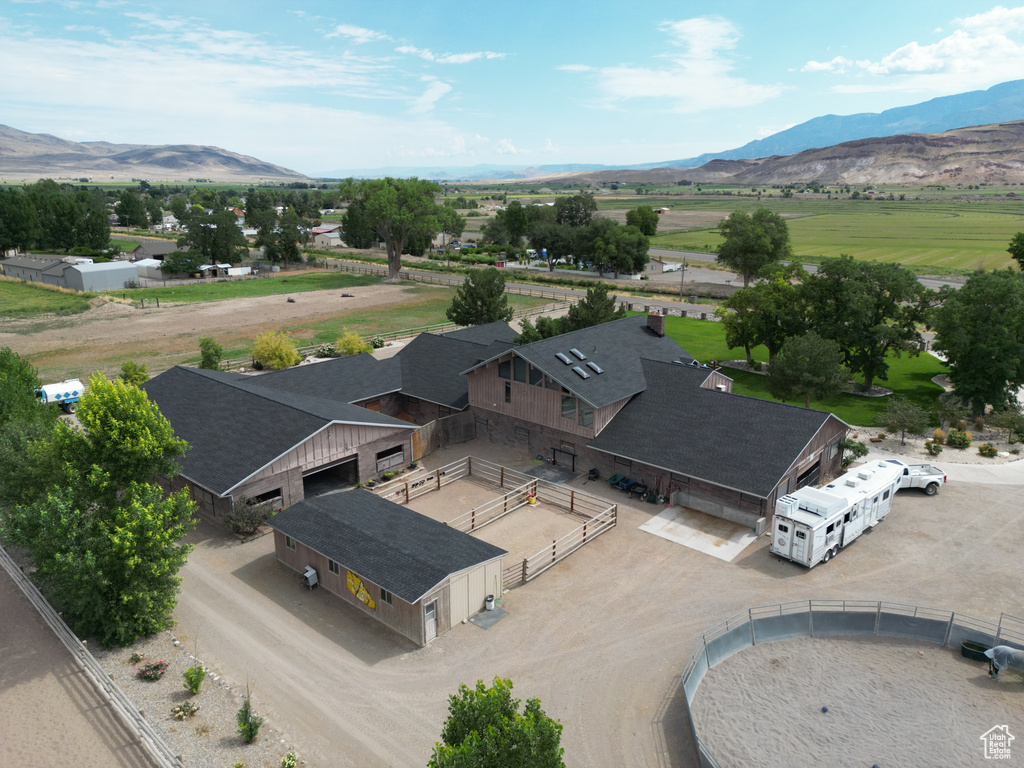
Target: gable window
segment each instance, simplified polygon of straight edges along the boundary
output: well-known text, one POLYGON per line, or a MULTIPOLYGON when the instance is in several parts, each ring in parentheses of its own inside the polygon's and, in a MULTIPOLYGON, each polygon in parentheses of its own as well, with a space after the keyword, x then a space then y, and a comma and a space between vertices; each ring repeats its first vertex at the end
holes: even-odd
POLYGON ((328 559, 328 570, 332 573, 336 574, 340 574, 340 568, 337 562, 333 561, 332 559, 328 559))
POLYGON ((550 377, 545 375, 544 385, 546 389, 553 390, 558 390, 561 388, 559 383, 550 377))
POLYGON ((576 398, 572 396, 562 396, 562 403, 561 407, 562 417, 571 420, 576 420, 576 398))
POLYGON ((505 379, 511 379, 511 363, 510 359, 505 361, 499 362, 498 367, 498 377, 505 379))
POLYGON ((540 370, 532 366, 529 368, 529 383, 534 386, 542 386, 544 381, 544 375, 540 370))
POLYGON ((380 592, 380 601, 393 606, 393 594, 387 590, 381 587, 380 592))
POLYGON ((615 456, 614 459, 614 467, 616 470, 616 474, 624 471, 628 473, 631 470, 632 464, 631 460, 615 456))
POLYGON ((286 548, 294 551, 296 549, 296 545, 295 540, 291 537, 287 535, 285 537, 285 544, 286 548))
POLYGON ((838 452, 839 444, 836 442, 830 445, 828 449, 828 459, 830 460, 834 458, 838 452))
POLYGON ((589 408, 580 408, 579 413, 579 426, 586 428, 593 428, 593 409, 589 408))
POLYGON ((504 403, 511 403, 511 382, 505 382, 504 387, 504 403))
POLYGON ((527 379, 527 365, 526 361, 516 356, 513 360, 513 377, 516 382, 526 383, 527 379))

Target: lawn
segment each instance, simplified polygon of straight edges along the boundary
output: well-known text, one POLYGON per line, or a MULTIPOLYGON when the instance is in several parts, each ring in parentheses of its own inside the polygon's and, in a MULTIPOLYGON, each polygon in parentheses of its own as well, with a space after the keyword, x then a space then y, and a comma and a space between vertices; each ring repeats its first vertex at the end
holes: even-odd
POLYGON ((141 300, 159 300, 170 303, 214 301, 310 291, 326 289, 334 290, 357 286, 373 285, 380 281, 380 277, 355 275, 334 271, 289 274, 257 279, 196 284, 182 286, 134 289, 129 292, 123 292, 137 302, 141 300))
MULTIPOLYGON (((1002 200, 972 203, 961 201, 800 201, 774 200, 763 201, 765 206, 784 214, 808 214, 787 219, 794 252, 800 258, 811 260, 848 254, 856 258, 953 269, 1002 268, 1014 264, 1005 249, 1013 235, 1024 229, 1024 204, 1002 200)), ((652 238, 651 246, 684 250, 715 251, 722 241, 715 228, 685 231, 663 232, 652 238)), ((758 205, 757 200, 739 199, 734 202, 718 199, 715 208, 727 210, 750 210, 758 205)), ((673 210, 704 210, 710 201, 687 201, 673 205, 673 210)))
MULTIPOLYGON (((920 406, 930 410, 943 389, 931 381, 932 377, 947 372, 946 366, 931 354, 923 353, 916 357, 890 358, 889 380, 876 382, 893 390, 894 395, 905 397, 920 406)), ((743 349, 729 350, 725 343, 723 327, 720 323, 675 317, 666 317, 666 333, 699 361, 742 359, 743 349)), ((811 401, 811 407, 832 412, 851 425, 873 426, 878 415, 885 407, 889 397, 867 397, 846 393, 829 402, 811 401)), ((765 399, 772 399, 768 392, 766 377, 755 373, 726 368, 724 373, 735 380, 733 391, 738 394, 765 399)), ((768 356, 765 347, 758 347, 752 352, 755 360, 766 361, 768 356)), ((802 408, 803 400, 789 402, 802 408)))
POLYGON ((69 315, 86 311, 92 298, 97 297, 96 293, 67 292, 8 278, 0 278, 0 317, 17 318, 45 314, 69 315))

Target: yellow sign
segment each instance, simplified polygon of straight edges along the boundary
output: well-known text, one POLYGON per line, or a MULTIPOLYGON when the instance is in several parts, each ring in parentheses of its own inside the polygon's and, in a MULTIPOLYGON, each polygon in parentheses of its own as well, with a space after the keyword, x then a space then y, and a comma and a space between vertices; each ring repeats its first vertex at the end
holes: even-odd
POLYGON ((349 590, 353 594, 362 602, 368 606, 371 610, 375 610, 375 602, 368 592, 360 579, 350 571, 347 571, 347 586, 349 590))

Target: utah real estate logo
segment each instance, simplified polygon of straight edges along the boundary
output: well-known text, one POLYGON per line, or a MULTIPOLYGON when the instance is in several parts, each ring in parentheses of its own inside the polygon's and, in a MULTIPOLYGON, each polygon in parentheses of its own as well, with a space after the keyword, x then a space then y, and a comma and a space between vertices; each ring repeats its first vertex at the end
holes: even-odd
POLYGON ((1010 759, 1011 747, 1011 743, 1015 737, 1010 733, 1007 725, 999 725, 993 727, 979 737, 983 742, 985 759, 1006 760, 1010 759))

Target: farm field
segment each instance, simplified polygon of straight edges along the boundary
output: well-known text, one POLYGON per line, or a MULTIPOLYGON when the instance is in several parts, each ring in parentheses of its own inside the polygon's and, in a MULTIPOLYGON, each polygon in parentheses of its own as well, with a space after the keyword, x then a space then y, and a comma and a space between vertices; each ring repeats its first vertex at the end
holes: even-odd
POLYGON ((19 280, 0 277, 0 318, 22 318, 45 314, 68 315, 85 312, 90 306, 90 301, 98 295, 94 293, 82 293, 54 290, 31 285, 19 280))
POLYGON ((190 285, 133 289, 129 294, 133 301, 159 299, 163 302, 179 303, 227 300, 231 299, 296 293, 319 290, 333 290, 378 284, 381 278, 348 274, 335 271, 291 273, 256 279, 216 283, 199 283, 190 285))

